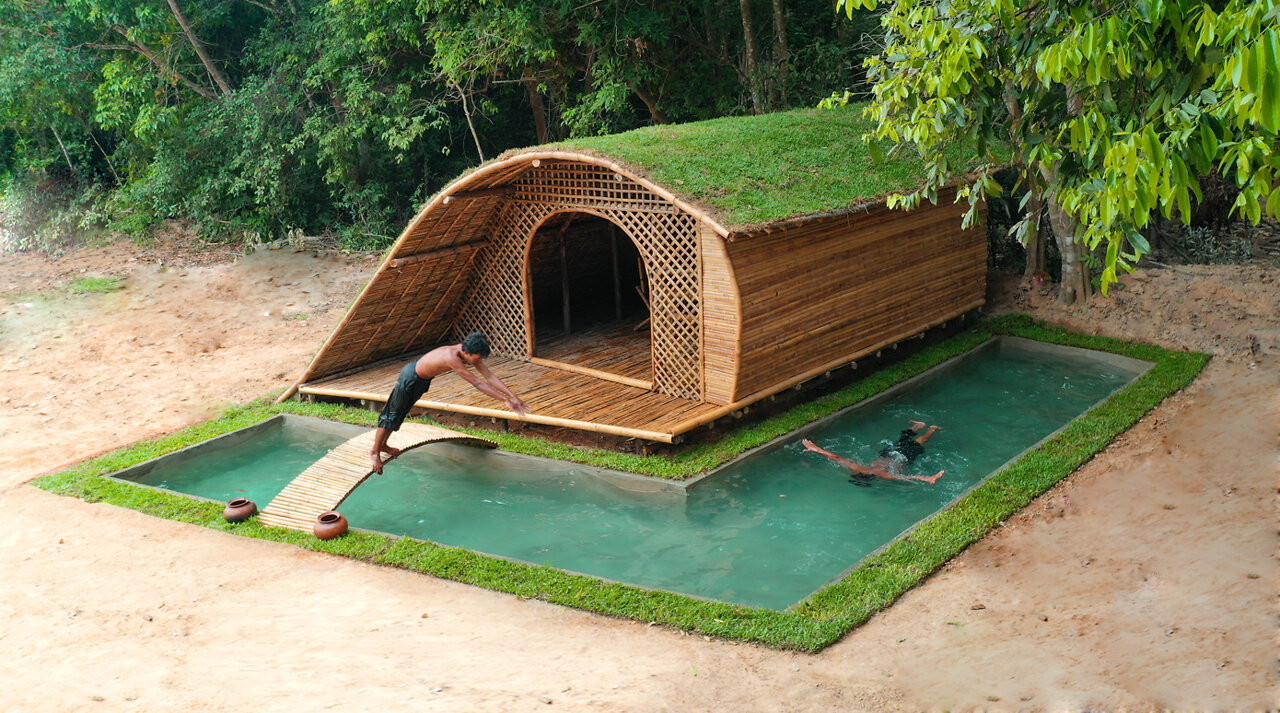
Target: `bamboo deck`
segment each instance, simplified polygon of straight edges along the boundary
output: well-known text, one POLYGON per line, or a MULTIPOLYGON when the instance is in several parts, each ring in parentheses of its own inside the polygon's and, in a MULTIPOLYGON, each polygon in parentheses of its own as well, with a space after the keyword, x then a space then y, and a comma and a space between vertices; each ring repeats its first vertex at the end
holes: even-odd
MULTIPOLYGON (((505 405, 481 393, 455 374, 449 373, 435 378, 428 393, 416 405, 424 408, 572 428, 579 430, 668 442, 676 436, 700 425, 719 408, 715 405, 669 396, 642 388, 560 368, 490 356, 485 364, 531 407, 532 414, 521 416, 507 409, 505 405)), ((300 393, 385 402, 407 358, 384 363, 356 373, 328 378, 302 385, 300 393)))
MULTIPOLYGON (((532 363, 497 357, 486 358, 486 365, 532 408, 532 413, 523 417, 507 409, 505 405, 483 394, 451 372, 435 378, 428 393, 415 404, 422 408, 534 423, 669 443, 676 442, 679 436, 800 383, 926 331, 979 307, 981 300, 928 322, 907 328, 891 337, 840 356, 732 403, 720 405, 671 396, 590 373, 571 371, 573 366, 532 363)), ((299 393, 385 403, 399 375, 400 370, 410 357, 388 360, 360 371, 332 376, 301 385, 299 393)))
MULTIPOLYGON (((373 434, 372 430, 345 441, 307 469, 281 491, 260 514, 260 522, 266 526, 311 531, 321 513, 336 509, 347 496, 371 475, 370 460, 373 434)), ((406 423, 388 439, 388 445, 403 450, 409 450, 425 444, 444 441, 459 441, 482 446, 495 447, 491 442, 438 427, 421 424, 406 423)))

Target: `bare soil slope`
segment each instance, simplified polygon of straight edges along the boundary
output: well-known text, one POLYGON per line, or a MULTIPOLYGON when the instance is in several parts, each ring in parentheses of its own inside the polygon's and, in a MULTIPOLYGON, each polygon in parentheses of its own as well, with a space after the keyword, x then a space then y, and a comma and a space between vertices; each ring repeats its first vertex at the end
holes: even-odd
POLYGON ((1009 282, 993 288, 993 309, 1026 311, 1078 329, 1209 351, 1217 356, 1192 387, 1166 402, 1073 476, 883 613, 818 656, 795 654, 710 640, 143 516, 128 510, 48 495, 22 483, 85 457, 201 420, 222 407, 285 386, 319 345, 377 264, 373 257, 268 250, 235 261, 215 248, 182 259, 166 243, 147 253, 123 244, 80 252, 56 262, 7 255, 0 263, 0 507, 6 518, 0 533, 0 680, 9 681, 5 709, 27 711, 221 711, 248 706, 261 711, 551 711, 1263 710, 1276 708, 1274 510, 1280 418, 1280 294, 1276 269, 1225 267, 1142 271, 1118 299, 1066 310, 1009 282), (78 276, 122 274, 123 291, 78 297, 58 289, 78 276))

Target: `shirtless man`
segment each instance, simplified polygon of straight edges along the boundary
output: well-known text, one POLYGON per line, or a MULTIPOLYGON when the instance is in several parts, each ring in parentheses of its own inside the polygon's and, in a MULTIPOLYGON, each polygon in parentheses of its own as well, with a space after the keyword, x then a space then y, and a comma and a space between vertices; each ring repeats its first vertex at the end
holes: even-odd
POLYGON ((944 475, 945 469, 932 476, 902 476, 902 469, 917 457, 924 452, 924 444, 941 428, 936 425, 930 426, 924 434, 919 433, 927 425, 919 421, 911 421, 911 428, 902 431, 896 443, 881 450, 878 458, 869 465, 858 464, 821 448, 808 439, 802 441, 806 452, 816 452, 844 466, 852 475, 850 482, 865 483, 876 477, 884 479, 904 481, 916 480, 933 484, 944 475))
POLYGON ((381 474, 385 463, 399 455, 401 451, 386 444, 391 432, 398 430, 414 404, 427 392, 432 378, 451 370, 484 394, 504 402, 515 413, 522 415, 530 413, 530 408, 484 365, 482 360, 490 354, 490 345, 482 332, 472 332, 459 344, 437 347, 418 359, 410 362, 401 370, 399 379, 381 411, 370 457, 373 472, 381 474), (473 367, 480 376, 473 374, 468 367, 473 367), (385 461, 381 458, 381 454, 388 455, 385 461))

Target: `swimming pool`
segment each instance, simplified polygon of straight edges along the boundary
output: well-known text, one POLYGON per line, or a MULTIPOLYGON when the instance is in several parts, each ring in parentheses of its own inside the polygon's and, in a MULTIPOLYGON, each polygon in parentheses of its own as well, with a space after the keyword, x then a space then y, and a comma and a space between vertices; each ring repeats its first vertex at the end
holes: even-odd
MULTIPOLYGON (((353 526, 442 543, 497 556, 688 595, 780 610, 790 607, 969 490, 994 471, 1139 375, 1148 363, 1104 354, 1004 337, 862 403, 747 454, 688 487, 537 458, 443 444, 408 453, 356 490, 341 508, 353 526), (948 472, 936 485, 879 481, 865 487, 850 484, 840 467, 816 455, 803 453, 797 441, 808 436, 825 448, 865 463, 910 420, 920 420, 944 426, 909 472, 948 472)), ((276 419, 118 474, 117 478, 222 501, 244 495, 264 506, 286 483, 331 448, 360 431, 359 427, 293 417, 276 419)))

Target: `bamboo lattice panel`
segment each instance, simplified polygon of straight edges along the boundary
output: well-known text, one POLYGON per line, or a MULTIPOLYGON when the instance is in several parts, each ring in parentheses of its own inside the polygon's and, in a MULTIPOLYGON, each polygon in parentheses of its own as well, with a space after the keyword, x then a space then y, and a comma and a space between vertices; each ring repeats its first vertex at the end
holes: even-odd
POLYGON ((530 301, 525 273, 528 245, 539 225, 554 212, 587 211, 613 221, 634 241, 644 262, 650 288, 654 389, 668 395, 697 400, 704 394, 702 370, 701 268, 697 219, 633 181, 600 166, 564 160, 531 169, 513 182, 515 190, 506 200, 490 230, 488 244, 477 256, 453 330, 456 337, 478 329, 487 333, 497 355, 527 359, 530 355, 530 340, 525 317, 530 301))
MULTIPOLYGON (((335 448, 293 480, 264 508, 259 521, 266 526, 311 531, 320 515, 336 508, 362 483, 373 473, 370 462, 374 431, 370 430, 346 441, 335 448)), ((388 445, 402 450, 409 450, 429 443, 452 441, 487 447, 497 447, 488 441, 434 426, 412 423, 407 423, 389 436, 388 445)))
MULTIPOLYGON (((483 394, 452 372, 435 377, 427 394, 417 403, 419 407, 502 418, 661 441, 667 441, 699 424, 718 408, 712 404, 669 396, 649 390, 526 362, 491 356, 485 364, 531 407, 532 415, 522 417, 506 409, 505 405, 483 394)), ((301 393, 385 402, 396 380, 403 362, 387 362, 358 372, 324 379, 303 385, 301 393)))

